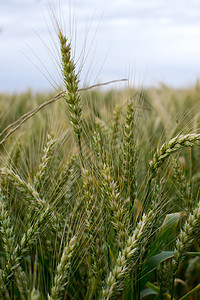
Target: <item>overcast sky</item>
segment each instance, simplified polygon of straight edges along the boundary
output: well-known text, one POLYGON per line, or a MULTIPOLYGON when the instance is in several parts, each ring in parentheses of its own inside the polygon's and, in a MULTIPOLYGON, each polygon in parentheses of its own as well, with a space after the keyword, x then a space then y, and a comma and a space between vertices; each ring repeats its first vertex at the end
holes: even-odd
POLYGON ((59 59, 59 44, 53 24, 53 12, 72 43, 73 49, 78 65, 82 66, 81 85, 98 83, 121 78, 129 78, 131 83, 140 86, 158 85, 160 81, 175 87, 188 86, 194 84, 200 77, 200 0, 195 0, 106 0, 59 0, 51 1, 54 7, 53 11, 47 0, 0 0, 0 91, 21 91, 31 88, 35 90, 47 90, 61 82, 58 69, 59 59))

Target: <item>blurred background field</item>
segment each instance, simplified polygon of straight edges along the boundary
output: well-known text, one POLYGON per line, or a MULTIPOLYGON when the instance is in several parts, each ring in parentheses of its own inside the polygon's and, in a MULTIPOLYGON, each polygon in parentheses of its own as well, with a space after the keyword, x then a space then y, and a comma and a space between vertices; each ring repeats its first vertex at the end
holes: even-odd
MULTIPOLYGON (((41 230, 32 242, 32 245, 20 259, 21 271, 17 269, 16 274, 22 271, 26 279, 26 286, 24 280, 8 279, 6 297, 10 300, 9 295, 15 295, 21 299, 27 299, 27 294, 32 299, 46 299, 48 293, 53 293, 52 286, 55 281, 56 266, 59 262, 64 245, 73 235, 77 236, 78 242, 75 254, 72 259, 68 284, 63 291, 63 299, 88 299, 88 293, 99 299, 107 275, 114 265, 121 246, 117 245, 118 235, 111 226, 109 240, 102 246, 106 253, 107 243, 110 248, 110 267, 105 261, 105 256, 94 258, 87 239, 96 246, 96 235, 104 233, 102 222, 106 216, 102 208, 102 217, 93 223, 94 232, 88 232, 87 225, 88 207, 84 200, 87 195, 87 180, 82 170, 78 147, 71 124, 67 103, 61 98, 37 112, 6 139, 0 146, 1 158, 1 185, 14 225, 14 245, 18 244, 24 232, 28 231, 37 219, 34 205, 25 203, 30 197, 18 183, 8 174, 5 178, 4 167, 15 173, 25 182, 36 187, 36 192, 52 207, 53 213, 47 221, 47 225, 41 225, 41 230), (95 272, 93 268, 98 268, 99 259, 107 269, 95 272), (25 215, 28 208, 30 219, 25 215), (49 157, 45 160, 45 150, 49 157), (102 278, 99 277, 98 272, 102 272, 102 278), (45 173, 41 171, 44 166, 45 173), (93 279, 96 283, 93 287, 93 279)), ((157 226, 164 226, 168 214, 175 213, 181 218, 173 225, 174 231, 156 248, 154 243, 149 244, 144 256, 139 252, 138 257, 143 261, 154 253, 173 250, 179 230, 185 217, 198 202, 200 175, 200 156, 198 147, 187 148, 168 160, 164 168, 160 168, 157 178, 152 183, 151 192, 145 204, 145 194, 147 189, 149 163, 155 152, 161 145, 177 135, 191 133, 200 134, 200 85, 198 81, 192 88, 173 89, 163 84, 158 88, 135 89, 131 88, 102 90, 98 88, 80 92, 81 102, 83 110, 82 129, 83 127, 82 141, 84 166, 88 168, 98 204, 105 198, 103 181, 99 164, 98 151, 103 151, 113 179, 119 189, 124 210, 130 201, 128 194, 129 187, 124 174, 124 153, 125 149, 124 124, 127 120, 127 105, 132 100, 134 107, 134 124, 132 130, 134 145, 137 158, 134 162, 134 205, 130 213, 131 220, 127 228, 129 235, 134 231, 143 210, 148 214, 152 202, 162 206, 163 212, 158 218, 157 226), (99 145, 93 145, 96 131, 100 135, 99 145)), ((56 92, 38 93, 29 90, 24 93, 0 94, 1 142, 11 129, 3 130, 12 123, 15 128, 15 121, 20 119, 23 115, 56 96, 56 92)), ((199 282, 199 257, 187 257, 178 269, 174 295, 178 298, 194 288, 199 282)), ((153 284, 160 287, 160 291, 150 299, 166 299, 161 289, 163 283, 160 275, 166 266, 169 280, 171 266, 167 262, 160 265, 152 274, 150 279, 153 284)), ((140 277, 132 292, 127 281, 123 292, 123 299, 130 299, 140 291, 140 277)), ((1 268, 5 265, 5 247, 2 241, 0 245, 2 253, 1 268)), ((200 249, 197 239, 188 250, 198 253, 200 249)), ((98 206, 91 208, 95 215, 98 206)), ((170 284, 164 290, 170 293, 170 284)), ((106 237, 102 236, 101 244, 106 237)), ((156 235, 156 229, 151 234, 156 235)))
MULTIPOLYGON (((80 92, 82 99, 84 109, 84 113, 86 120, 91 115, 95 114, 95 116, 104 119, 107 123, 112 123, 113 116, 113 112, 117 106, 121 114, 124 115, 127 102, 130 98, 133 99, 137 110, 137 116, 138 120, 145 120, 143 128, 136 128, 141 130, 141 134, 146 136, 156 148, 157 143, 165 140, 173 136, 179 132, 198 132, 199 128, 199 115, 200 85, 198 81, 192 88, 173 89, 163 84, 158 88, 135 89, 131 88, 102 90, 98 88, 80 92)), ((14 122, 24 114, 34 109, 38 106, 56 96, 56 92, 44 93, 38 93, 28 90, 27 92, 21 93, 10 93, 0 94, 1 108, 0 106, 1 122, 1 131, 8 125, 14 122)), ((34 130, 39 130, 45 127, 45 131, 52 131, 57 132, 65 130, 69 127, 69 121, 67 121, 67 115, 66 104, 62 98, 47 106, 43 109, 35 116, 28 121, 9 140, 16 139, 19 133, 26 134, 26 127, 31 126, 34 135, 34 130)))
MULTIPOLYGON (((136 121, 135 125, 138 138, 138 143, 143 143, 144 160, 148 164, 153 152, 166 141, 178 134, 199 133, 200 111, 200 86, 198 81, 195 86, 188 89, 173 89, 161 83, 160 88, 135 89, 128 88, 122 89, 109 89, 105 91, 98 88, 80 92, 81 100, 83 104, 84 124, 86 124, 85 130, 92 130, 94 122, 108 129, 112 127, 117 115, 117 122, 122 125, 126 112, 126 106, 129 100, 132 99, 136 110, 136 121)), ((63 152, 68 151, 65 147, 76 148, 76 142, 69 143, 69 139, 73 141, 73 131, 70 125, 70 120, 65 101, 61 98, 43 108, 35 115, 29 119, 0 146, 2 153, 8 153, 16 143, 22 145, 30 151, 32 156, 35 151, 41 151, 40 147, 43 147, 45 136, 52 131, 56 137, 67 141, 59 151, 63 152), (34 146, 34 150, 30 149, 34 146)), ((1 104, 0 109, 1 122, 0 127, 1 131, 9 125, 17 120, 23 115, 56 96, 56 92, 44 93, 36 93, 30 90, 21 94, 0 94, 0 100, 1 104)), ((116 134, 120 137, 123 133, 122 128, 118 125, 116 134)), ((197 159, 193 166, 197 171, 200 163, 197 159)), ((9 128, 1 137, 2 140, 10 130, 9 128)))

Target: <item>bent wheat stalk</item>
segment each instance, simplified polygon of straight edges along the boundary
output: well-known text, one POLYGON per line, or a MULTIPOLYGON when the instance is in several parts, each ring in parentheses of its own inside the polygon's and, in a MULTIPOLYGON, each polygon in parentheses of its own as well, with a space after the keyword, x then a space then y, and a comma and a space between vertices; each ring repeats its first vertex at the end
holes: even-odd
MULTIPOLYGON (((48 105, 55 102, 63 97, 66 92, 67 91, 60 91, 56 96, 51 99, 47 101, 46 101, 34 109, 26 113, 19 118, 17 120, 10 124, 6 127, 0 132, 0 137, 1 137, 10 129, 11 129, 6 135, 0 142, 0 146, 1 145, 7 140, 7 138, 20 128, 26 121, 36 114, 42 109, 48 105), (10 128, 15 127, 12 129, 10 128)), ((124 81, 128 81, 128 79, 121 79, 117 80, 114 80, 107 82, 102 83, 93 85, 88 87, 83 88, 79 88, 78 91, 85 91, 96 87, 103 86, 114 83, 124 81)))

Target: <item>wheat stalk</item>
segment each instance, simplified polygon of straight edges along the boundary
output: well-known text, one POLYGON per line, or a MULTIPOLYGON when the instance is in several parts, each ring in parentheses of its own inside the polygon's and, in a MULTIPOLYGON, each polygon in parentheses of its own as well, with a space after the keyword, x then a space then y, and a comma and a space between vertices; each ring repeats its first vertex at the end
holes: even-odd
POLYGON ((119 121, 120 115, 120 109, 118 105, 116 105, 113 112, 113 117, 112 132, 111 136, 112 140, 112 143, 114 147, 119 147, 119 143, 120 129, 120 125, 119 121))

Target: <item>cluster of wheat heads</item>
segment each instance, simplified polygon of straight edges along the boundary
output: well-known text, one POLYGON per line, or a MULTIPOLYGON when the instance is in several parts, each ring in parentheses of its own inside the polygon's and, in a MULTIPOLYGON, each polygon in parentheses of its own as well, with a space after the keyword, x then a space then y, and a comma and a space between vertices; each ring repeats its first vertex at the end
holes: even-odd
MULTIPOLYGON (((180 134, 166 142, 153 153, 152 160, 146 150, 150 151, 141 135, 136 101, 138 96, 131 97, 127 96, 126 110, 116 106, 111 120, 105 120, 97 106, 89 117, 83 115, 84 109, 81 95, 78 89, 79 79, 74 60, 71 53, 71 45, 60 29, 59 36, 61 51, 63 81, 65 86, 63 98, 67 105, 74 136, 61 137, 52 133, 47 134, 40 155, 31 152, 33 165, 25 164, 28 170, 24 171, 19 158, 23 150, 23 139, 3 155, 0 171, 0 247, 1 251, 0 268, 0 299, 155 299, 186 299, 199 290, 199 286, 189 288, 183 278, 177 280, 184 261, 188 264, 187 275, 194 269, 194 260, 198 259, 198 246, 200 226, 200 203, 198 199, 198 191, 194 181, 190 180, 177 159, 170 160, 171 156, 200 145, 200 135, 195 133, 187 134, 180 134), (177 285, 180 281, 186 284, 183 289, 177 285), (63 144, 69 144, 67 149, 63 144)), ((31 155, 26 154, 26 161, 31 155)))

